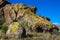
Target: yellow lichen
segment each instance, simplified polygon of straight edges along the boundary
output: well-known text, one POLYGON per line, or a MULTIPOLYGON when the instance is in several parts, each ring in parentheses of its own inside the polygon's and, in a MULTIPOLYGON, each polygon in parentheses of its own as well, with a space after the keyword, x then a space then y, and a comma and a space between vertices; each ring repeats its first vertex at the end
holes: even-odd
POLYGON ((16 22, 12 25, 11 31, 14 32, 17 30, 19 24, 20 23, 16 22))

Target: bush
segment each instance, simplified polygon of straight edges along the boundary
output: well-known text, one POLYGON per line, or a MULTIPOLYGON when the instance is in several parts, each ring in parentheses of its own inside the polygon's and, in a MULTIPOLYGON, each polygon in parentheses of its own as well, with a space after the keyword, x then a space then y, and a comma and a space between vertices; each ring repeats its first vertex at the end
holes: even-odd
POLYGON ((5 34, 8 28, 6 24, 7 23, 4 23, 1 28, 1 29, 5 34))

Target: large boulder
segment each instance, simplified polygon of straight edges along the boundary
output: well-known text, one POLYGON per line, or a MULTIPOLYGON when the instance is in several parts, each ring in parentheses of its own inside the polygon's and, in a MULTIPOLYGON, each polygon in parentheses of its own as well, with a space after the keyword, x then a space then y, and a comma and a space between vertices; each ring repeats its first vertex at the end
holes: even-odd
POLYGON ((16 38, 21 37, 23 30, 23 29, 19 24, 18 22, 12 22, 14 23, 10 24, 6 33, 7 36, 9 37, 18 37, 16 38), (8 36, 8 35, 9 35, 10 36, 8 36))

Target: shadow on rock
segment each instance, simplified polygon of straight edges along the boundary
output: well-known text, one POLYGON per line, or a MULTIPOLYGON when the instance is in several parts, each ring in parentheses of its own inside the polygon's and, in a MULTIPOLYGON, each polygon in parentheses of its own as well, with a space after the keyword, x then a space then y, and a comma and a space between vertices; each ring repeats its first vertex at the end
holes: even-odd
POLYGON ((21 35, 22 38, 30 37, 34 37, 33 36, 32 34, 27 34, 26 36, 26 31, 24 27, 23 30, 23 31, 21 35))

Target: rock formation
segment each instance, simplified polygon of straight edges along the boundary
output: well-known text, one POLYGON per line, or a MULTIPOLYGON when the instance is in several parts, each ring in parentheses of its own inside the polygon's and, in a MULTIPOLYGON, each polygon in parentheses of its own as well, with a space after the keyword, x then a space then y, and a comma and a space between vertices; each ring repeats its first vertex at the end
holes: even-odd
POLYGON ((36 15, 36 8, 32 6, 27 6, 23 4, 10 4, 5 2, 1 4, 0 4, 0 14, 1 14, 1 19, 3 15, 3 19, 1 21, 2 23, 0 23, 2 25, 3 23, 6 23, 8 27, 8 30, 6 31, 6 35, 10 35, 11 36, 13 35, 17 37, 20 37, 22 35, 22 36, 25 35, 24 37, 26 37, 27 34, 29 34, 30 32, 43 32, 43 31, 50 31, 50 29, 52 29, 52 31, 51 32, 53 32, 53 30, 55 29, 56 30, 58 31, 57 29, 59 28, 58 27, 50 22, 49 22, 50 20, 49 18, 46 17, 43 17, 43 16, 38 16, 38 15, 36 15), (52 29, 53 27, 54 29, 52 29), (3 5, 1 6, 1 5, 3 5), (2 14, 4 14, 2 15, 2 14), (5 4, 6 3, 6 4, 5 4), (4 4, 4 5, 3 4, 4 4), (3 20, 4 20, 4 21, 3 20), (3 22, 2 21, 3 21, 3 22), (56 28, 55 27, 56 27, 56 28))

